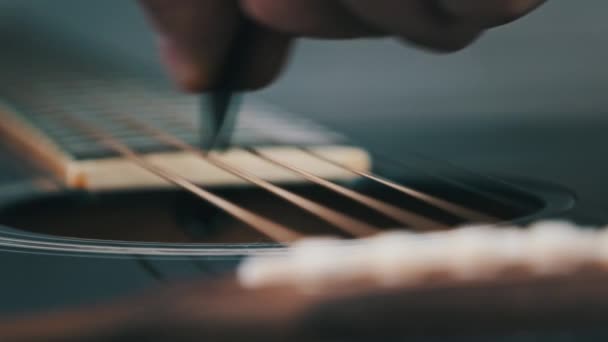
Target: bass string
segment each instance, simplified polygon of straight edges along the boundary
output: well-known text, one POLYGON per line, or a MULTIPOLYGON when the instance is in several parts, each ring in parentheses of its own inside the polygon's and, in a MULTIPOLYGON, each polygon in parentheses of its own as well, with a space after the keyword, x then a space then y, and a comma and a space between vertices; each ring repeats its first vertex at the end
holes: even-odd
POLYGON ((152 137, 164 143, 193 154, 217 167, 238 177, 273 194, 322 219, 349 234, 356 237, 362 237, 372 235, 379 232, 382 228, 374 226, 345 214, 313 201, 287 190, 261 178, 251 173, 236 167, 218 158, 212 153, 207 153, 187 143, 183 140, 173 135, 152 126, 142 121, 123 115, 118 115, 114 113, 108 113, 117 120, 152 137))

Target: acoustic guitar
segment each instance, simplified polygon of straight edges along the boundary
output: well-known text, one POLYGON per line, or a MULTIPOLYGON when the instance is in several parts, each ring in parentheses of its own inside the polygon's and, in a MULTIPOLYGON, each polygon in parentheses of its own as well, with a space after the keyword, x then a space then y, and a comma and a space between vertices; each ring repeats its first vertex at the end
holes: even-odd
POLYGON ((0 189, 0 263, 4 275, 0 295, 0 341, 99 340, 303 340, 387 340, 407 337, 494 336, 525 332, 550 336, 576 332, 598 336, 608 309, 606 258, 601 247, 608 247, 607 233, 560 223, 547 223, 515 229, 545 219, 570 218, 576 203, 573 193, 544 181, 494 178, 407 151, 396 160, 356 145, 342 135, 263 101, 247 99, 237 124, 233 148, 208 152, 198 149, 197 100, 178 94, 144 70, 59 43, 41 31, 4 36, 0 69, 0 126, 4 147, 1 157, 8 165, 0 189))

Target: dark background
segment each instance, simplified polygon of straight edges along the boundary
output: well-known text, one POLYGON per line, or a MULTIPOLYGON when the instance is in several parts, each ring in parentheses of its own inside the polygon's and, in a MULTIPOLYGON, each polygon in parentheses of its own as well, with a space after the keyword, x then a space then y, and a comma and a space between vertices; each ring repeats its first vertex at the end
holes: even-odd
MULTIPOLYGON (((605 19, 608 3, 600 0, 573 1, 567 0, 551 0, 538 11, 518 22, 493 30, 468 49, 452 55, 437 55, 414 49, 388 39, 335 42, 302 40, 295 48, 290 66, 280 81, 257 95, 302 115, 313 118, 346 133, 364 144, 396 154, 403 148, 413 149, 481 171, 513 174, 546 179, 566 185, 578 192, 586 206, 593 206, 604 212, 608 212, 608 203, 602 199, 608 183, 605 179, 608 169, 604 151, 608 145, 608 137, 605 133, 608 126, 608 72, 604 63, 608 58, 608 24, 605 19)), ((157 64, 152 37, 134 1, 122 0, 97 1, 61 0, 5 1, 6 6, 20 9, 22 18, 37 18, 80 38, 130 56, 161 71, 157 64)))

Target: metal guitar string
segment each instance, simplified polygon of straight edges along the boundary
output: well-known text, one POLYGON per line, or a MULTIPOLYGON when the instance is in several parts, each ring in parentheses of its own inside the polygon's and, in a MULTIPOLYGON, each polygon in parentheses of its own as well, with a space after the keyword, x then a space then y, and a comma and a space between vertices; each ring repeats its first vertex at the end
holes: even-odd
POLYGON ((373 173, 354 169, 336 161, 308 148, 299 146, 301 150, 317 158, 367 179, 371 180, 410 196, 460 217, 476 222, 494 222, 498 219, 491 216, 462 206, 437 197, 394 182, 373 173))
MULTIPOLYGON (((109 254, 118 255, 122 254, 171 256, 178 255, 186 256, 207 255, 248 255, 269 253, 273 254, 279 252, 275 249, 252 247, 253 245, 242 247, 234 245, 232 250, 220 248, 211 244, 174 244, 167 246, 161 244, 155 245, 143 243, 133 244, 115 241, 106 241, 102 243, 96 240, 92 240, 44 237, 34 237, 24 234, 8 231, 7 236, 16 235, 14 239, 0 239, 0 246, 10 248, 28 249, 37 250, 43 253, 47 251, 55 253, 72 252, 80 254, 109 254)), ((7 88, 27 105, 33 100, 41 105, 42 109, 48 109, 49 104, 39 100, 57 99, 53 98, 58 93, 48 92, 48 81, 54 82, 65 71, 76 71, 70 77, 60 78, 70 83, 67 87, 63 84, 49 84, 59 90, 58 96, 71 95, 76 95, 85 102, 87 97, 98 90, 87 91, 88 81, 96 82, 99 74, 87 75, 90 70, 84 69, 84 75, 77 69, 80 64, 71 65, 67 68, 53 67, 52 60, 45 57, 42 64, 32 61, 28 64, 28 68, 25 73, 18 68, 10 68, 3 70, 8 72, 7 79, 17 81, 18 85, 15 90, 10 83, 5 83, 7 88), (32 75, 50 70, 59 72, 58 76, 51 75, 38 82, 38 77, 22 78, 23 74, 32 75), (36 96, 35 92, 43 96, 36 96), (41 64, 44 68, 38 68, 41 64)), ((425 202, 443 210, 471 220, 488 222, 486 217, 474 217, 465 211, 459 210, 450 211, 448 201, 441 202, 431 201, 432 195, 412 189, 412 191, 401 191, 410 187, 388 181, 379 183, 425 202)), ((143 94, 147 100, 155 100, 143 104, 157 103, 164 104, 163 97, 155 98, 145 91, 135 91, 136 98, 143 94)), ((116 84, 111 85, 114 94, 133 98, 132 93, 123 89, 116 88, 116 84)), ((136 89, 149 89, 150 83, 146 83, 145 87, 141 87, 142 83, 133 83, 136 89)), ((109 97, 104 100, 113 103, 124 98, 109 97)), ((359 176, 378 182, 379 178, 375 179, 369 174, 359 176)), ((63 105, 56 103, 51 112, 56 108, 64 110, 63 105)), ((303 152, 312 152, 314 151, 301 146, 303 152)), ((135 153, 138 158, 144 159, 146 155, 135 153)), ((344 170, 357 171, 344 166, 344 170)), ((179 118, 167 115, 171 120, 179 118)), ((193 125, 184 125, 191 129, 193 125)), ((80 112, 69 112, 75 115, 80 112)), ((64 63, 63 59, 58 61, 60 63, 64 63)), ((57 122, 60 127, 62 122, 57 122)), ((110 77, 105 80, 114 79, 110 77)))
MULTIPOLYGON (((28 69, 24 71, 18 67, 24 64, 20 57, 15 60, 17 68, 6 68, 11 80, 17 81, 19 89, 30 89, 34 87, 37 93, 42 94, 42 98, 53 98, 47 91, 48 81, 61 80, 58 88, 60 95, 68 95, 80 101, 89 101, 91 97, 98 96, 95 102, 112 103, 126 99, 130 101, 145 95, 145 102, 139 104, 156 106, 164 104, 165 97, 155 97, 148 91, 157 85, 153 83, 121 83, 122 80, 131 80, 106 69, 99 73, 99 65, 87 63, 76 58, 73 64, 67 64, 62 55, 45 54, 41 60, 37 55, 28 53, 28 46, 20 47, 24 48, 28 69), (112 95, 120 95, 116 98, 100 96, 94 86, 104 85, 100 90, 111 90, 112 95), (132 86, 133 92, 117 87, 122 85, 132 86), (44 82, 35 82, 40 79, 44 82)), ((311 182, 331 190, 367 206, 405 225, 415 229, 448 229, 446 225, 400 208, 334 183, 296 167, 256 149, 248 149, 260 157, 301 176, 311 182)), ((495 218, 480 212, 465 208, 459 205, 404 185, 398 184, 374 174, 354 169, 323 157, 308 148, 300 146, 301 150, 317 158, 402 193, 441 210, 474 222, 497 222, 495 218)), ((250 174, 231 165, 224 165, 223 169, 242 178, 247 175, 251 183, 267 190, 274 190, 275 195, 281 193, 282 198, 289 198, 293 201, 308 205, 307 211, 321 213, 326 217, 333 217, 333 223, 341 221, 342 230, 350 222, 351 235, 358 236, 369 235, 374 227, 361 222, 357 225, 346 215, 320 207, 319 203, 306 202, 281 188, 274 186, 265 180, 253 182, 250 174)), ((22 92, 18 95, 32 95, 33 91, 22 92)), ((166 115, 171 120, 180 118, 171 115, 166 115)), ((29 96, 27 102, 32 100, 35 96, 29 96)), ((216 166, 222 160, 214 160, 216 166)), ((32 46, 33 51, 37 50, 38 46, 32 46)), ((123 141, 123 146, 128 147, 128 143, 123 141)), ((195 128, 191 125, 186 125, 190 129, 195 128)), ((54 106, 61 108, 61 104, 54 106)), ((143 153, 137 156, 143 157, 143 153)))
MULTIPOLYGON (((305 146, 294 145, 294 147, 320 160, 354 174, 385 186, 439 209, 471 222, 488 223, 500 221, 496 217, 477 211, 438 197, 392 181, 371 172, 365 172, 340 163, 325 156, 305 146)), ((431 222, 422 217, 406 217, 397 211, 404 211, 399 208, 387 208, 391 205, 380 204, 373 206, 404 224, 411 225, 412 218, 417 222, 417 227, 434 227, 428 229, 447 229, 436 222, 431 222)), ((318 185, 326 187, 327 181, 314 175, 305 174, 298 169, 280 160, 269 155, 264 155, 266 160, 297 174, 318 185)), ((162 118, 180 127, 194 133, 199 133, 192 123, 177 115, 170 115, 172 109, 167 109, 167 113, 162 115, 162 118)), ((146 104, 153 103, 152 107, 165 107, 167 104, 148 94, 138 92, 137 97, 144 99, 146 104)), ((501 203, 504 202, 483 191, 476 191, 462 184, 452 184, 456 186, 501 203)), ((344 195, 356 201, 361 201, 361 196, 349 196, 352 191, 343 187, 340 191, 344 195)), ((280 144, 284 142, 263 134, 262 139, 271 143, 280 144)), ((132 101, 132 96, 124 94, 116 94, 117 98, 124 101, 132 101), (127 96, 126 100, 122 96, 127 96)), ((153 113, 150 118, 156 119, 161 116, 153 113)), ((243 148, 250 152, 257 152, 252 148, 243 148)), ((457 180, 452 183, 459 183, 457 180)), ((100 101, 96 101, 100 106, 100 101)))
MULTIPOLYGON (((357 237, 370 235, 377 231, 377 227, 374 227, 294 194, 239 169, 225 163, 209 155, 196 150, 185 142, 169 134, 158 131, 154 136, 158 139, 160 132, 162 140, 180 148, 194 152, 221 168, 271 192, 322 218, 357 237)), ((302 176, 308 180, 366 205, 406 225, 416 228, 449 228, 418 215, 410 213, 376 199, 358 193, 275 159, 254 149, 247 150, 265 160, 285 168, 302 176)), ((243 211, 232 208, 226 209, 226 203, 218 203, 218 197, 210 197, 208 192, 203 191, 198 187, 185 179, 179 177, 148 163, 125 144, 106 134, 81 122, 77 126, 106 145, 142 167, 160 176, 210 202, 222 208, 243 221, 243 211)), ((300 236, 294 235, 274 234, 267 231, 272 224, 263 228, 253 223, 254 228, 261 230, 266 234, 279 241, 293 241, 300 236)), ((63 118, 74 124, 73 120, 83 121, 72 116, 63 118)), ((279 227, 279 230, 285 231, 288 227, 279 227)), ((133 126, 134 121, 126 117, 122 119, 128 119, 133 126)), ((250 220, 244 220, 247 224, 251 224, 250 220)))
MULTIPOLYGON (((193 153, 217 166, 273 193, 305 209, 312 211, 321 217, 355 236, 372 235, 381 229, 366 224, 362 225, 361 221, 351 218, 326 207, 322 207, 318 204, 272 184, 247 172, 230 165, 220 160, 210 153, 205 153, 175 136, 141 121, 123 115, 117 118, 130 126, 143 131, 166 143, 186 151, 193 153)), ((447 229, 448 227, 442 224, 368 196, 349 189, 345 187, 316 176, 306 171, 267 155, 255 149, 245 148, 246 150, 262 159, 291 171, 318 185, 335 192, 375 210, 415 230, 431 230, 447 229)))
POLYGON ((96 128, 71 114, 66 113, 56 106, 53 106, 62 113, 55 112, 54 115, 64 122, 96 140, 96 141, 117 152, 140 167, 193 194, 217 207, 252 227, 275 241, 285 243, 290 243, 303 237, 303 235, 294 231, 289 228, 239 206, 219 196, 214 194, 178 175, 174 173, 159 167, 147 161, 140 155, 128 146, 100 128, 96 128))
POLYGON ((67 124, 93 138, 98 142, 117 152, 137 165, 175 185, 193 194, 219 208, 241 221, 247 224, 275 241, 285 243, 289 243, 299 239, 303 236, 287 227, 270 220, 237 205, 202 188, 182 177, 169 171, 162 169, 147 161, 125 144, 121 142, 104 131, 86 123, 73 115, 66 113, 54 113, 54 115, 67 124))
MULTIPOLYGON (((277 196, 294 205, 322 219, 346 233, 357 238, 373 235, 379 232, 381 228, 357 219, 299 195, 271 183, 251 173, 236 167, 218 158, 212 153, 207 152, 195 147, 174 135, 161 130, 131 116, 107 110, 104 114, 113 118, 114 121, 119 122, 129 127, 142 132, 151 137, 163 143, 191 153, 221 169, 234 175, 277 196)), ((101 108, 105 107, 98 98, 94 97, 94 99, 101 108)), ((408 226, 410 224, 414 225, 418 222, 407 222, 408 226)))
POLYGON ((127 125, 135 128, 150 135, 158 140, 183 150, 194 154, 216 166, 230 173, 278 196, 291 203, 311 213, 341 229, 345 232, 356 237, 362 237, 372 235, 380 231, 381 228, 373 226, 364 222, 303 197, 273 184, 246 171, 236 167, 215 157, 212 153, 207 153, 189 144, 173 135, 157 129, 142 121, 124 116, 116 116, 116 121, 122 121, 127 125))
MULTIPOLYGON (((419 165, 408 164, 406 168, 414 170, 427 176, 471 193, 493 201, 522 209, 525 209, 525 206, 518 202, 494 192, 483 189, 481 185, 473 186, 460 180, 455 176, 449 177, 440 172, 431 170, 419 165)), ((434 165, 449 169, 452 172, 456 172, 470 178, 471 177, 477 180, 484 180, 494 185, 500 184, 511 189, 516 188, 524 194, 529 194, 529 192, 510 183, 506 183, 504 180, 481 173, 474 172, 444 160, 439 161, 429 156, 410 150, 405 150, 408 155, 417 157, 417 162, 430 163, 434 165)), ((398 167, 405 167, 402 163, 386 155, 376 153, 383 161, 398 167)))
POLYGON ((180 187, 221 209, 276 241, 288 243, 301 239, 302 235, 286 227, 239 206, 219 196, 214 194, 178 175, 174 173, 159 167, 147 161, 140 155, 105 131, 88 124, 83 121, 69 114, 60 116, 64 121, 85 133, 94 138, 102 144, 112 149, 139 166, 180 187))
MULTIPOLYGON (((359 237, 373 234, 377 228, 355 220, 345 215, 323 207, 318 204, 291 193, 258 178, 252 178, 250 174, 225 163, 215 158, 210 158, 198 151, 199 156, 204 156, 215 165, 252 183, 274 193, 314 214, 321 217, 337 226, 355 236, 359 237)), ((447 229, 447 227, 415 214, 408 213, 401 209, 365 195, 360 194, 354 191, 314 175, 268 156, 255 149, 247 149, 252 153, 265 160, 287 169, 300 175, 308 180, 366 205, 406 225, 415 228, 438 228, 447 229)), ((125 144, 121 143, 117 145, 117 139, 100 138, 98 131, 95 136, 107 145, 141 166, 157 174, 163 171, 162 178, 172 177, 166 170, 162 170, 142 164, 144 160, 125 144)), ((182 178, 177 181, 173 178, 172 182, 190 191, 197 187, 189 181, 186 185, 187 180, 182 178)), ((165 133, 163 138, 171 137, 174 146, 194 150, 191 146, 184 146, 184 142, 165 133), (179 141, 176 145, 175 139, 179 141)), ((199 197, 209 200, 208 196, 202 196, 194 190, 199 197)), ((393 188, 399 185, 394 184, 393 188)))
MULTIPOLYGON (((236 167, 215 157, 212 153, 208 153, 187 143, 183 139, 126 114, 120 114, 105 108, 102 99, 92 96, 98 107, 106 109, 104 115, 110 116, 116 121, 135 129, 143 132, 157 140, 177 148, 191 153, 232 174, 274 194, 308 212, 323 219, 331 224, 356 237, 363 237, 377 233, 380 229, 315 202, 275 185, 242 169, 236 167)), ((395 206, 375 198, 357 192, 340 185, 317 176, 307 171, 268 155, 256 149, 244 147, 244 149, 259 158, 296 174, 311 182, 341 195, 370 208, 402 224, 415 230, 442 230, 449 229, 449 226, 395 206)), ((481 214, 477 214, 478 221, 487 222, 490 218, 481 214)), ((447 207, 454 210, 459 207, 447 207)), ((464 213, 471 217, 470 212, 464 213)), ((349 169, 352 173, 355 170, 349 169)), ((428 200, 433 200, 429 196, 428 200)))
MULTIPOLYGON (((119 121, 145 132, 164 142, 193 153, 209 161, 213 164, 227 171, 277 195, 286 200, 322 218, 341 229, 357 237, 372 235, 380 230, 372 226, 297 195, 251 174, 237 168, 195 148, 176 137, 163 131, 155 129, 149 125, 126 116, 119 116, 113 113, 105 113, 113 116, 119 121)), ((82 122, 72 122, 75 118, 70 116, 62 118, 72 124, 76 124, 79 128, 140 166, 193 193, 219 207, 264 233, 277 241, 292 241, 296 238, 276 238, 285 235, 269 232, 278 227, 266 227, 262 228, 249 220, 244 220, 240 213, 225 208, 226 203, 218 205, 217 198, 212 198, 195 190, 197 186, 176 175, 161 169, 145 161, 132 150, 109 135, 82 122)), ((416 228, 422 228, 447 229, 448 227, 400 209, 365 195, 360 194, 351 190, 269 157, 253 149, 248 150, 263 159, 296 172, 311 181, 366 205, 383 213, 409 226, 416 228)), ((277 228, 287 230, 286 226, 277 228)))
POLYGON ((608 263, 608 227, 585 227, 562 221, 540 221, 526 227, 510 226, 499 227, 484 225, 463 226, 450 231, 421 234, 402 231, 389 232, 358 240, 358 244, 346 244, 341 240, 313 239, 299 241, 280 256, 268 257, 251 257, 241 264, 237 273, 241 285, 253 288, 272 286, 292 286, 305 291, 315 291, 327 289, 340 289, 352 283, 366 283, 384 287, 430 286, 457 281, 498 280, 524 276, 529 277, 559 275, 568 275, 581 270, 606 271, 608 263))
MULTIPOLYGON (((244 147, 245 150, 267 161, 296 173, 311 182, 339 193, 351 199, 364 204, 410 227, 414 221, 414 228, 421 229, 444 229, 448 228, 437 222, 432 221, 411 212, 404 212, 404 210, 370 197, 355 192, 347 188, 331 182, 264 153, 254 148, 244 147)), ((473 210, 404 185, 396 183, 376 174, 355 169, 324 156, 317 152, 305 146, 296 146, 302 151, 316 158, 347 171, 383 185, 449 213, 473 222, 486 223, 497 222, 497 218, 479 211, 473 210)), ((189 123, 182 120, 176 115, 167 115, 168 119, 186 129, 196 131, 189 123)), ((282 143, 269 137, 263 138, 273 143, 282 143)))
MULTIPOLYGON (((449 227, 442 224, 376 199, 357 193, 352 190, 334 183, 303 170, 253 148, 243 147, 244 151, 248 151, 269 162, 295 173, 313 183, 340 194, 365 205, 409 227, 416 229, 432 230, 439 229, 448 229, 449 227)), ((469 209, 455 203, 401 184, 396 183, 371 172, 364 172, 342 164, 322 155, 310 148, 303 146, 294 146, 303 152, 322 161, 364 178, 388 187, 417 200, 471 222, 486 223, 499 222, 498 218, 475 210, 469 209)), ((180 127, 194 133, 198 132, 191 123, 176 115, 167 115, 172 111, 168 109, 163 118, 180 127)), ((153 103, 153 107, 165 107, 167 104, 145 92, 138 92, 136 97, 144 99, 146 104, 153 103)), ((495 198, 481 190, 473 192, 481 196, 490 198, 502 204, 503 200, 495 198)), ((281 144, 281 141, 272 138, 264 133, 261 138, 269 142, 281 144)), ((128 101, 132 101, 132 96, 121 92, 117 98, 125 101, 125 95, 128 101)), ((468 191, 473 191, 464 185, 456 185, 468 191)), ((97 99, 97 106, 101 105, 102 99, 97 99)))
POLYGON ((338 184, 317 176, 307 171, 269 156, 263 152, 253 148, 244 148, 246 150, 262 159, 289 170, 301 176, 307 180, 367 206, 403 224, 416 230, 433 230, 448 229, 449 227, 445 225, 423 217, 417 214, 402 209, 369 196, 362 194, 338 184))

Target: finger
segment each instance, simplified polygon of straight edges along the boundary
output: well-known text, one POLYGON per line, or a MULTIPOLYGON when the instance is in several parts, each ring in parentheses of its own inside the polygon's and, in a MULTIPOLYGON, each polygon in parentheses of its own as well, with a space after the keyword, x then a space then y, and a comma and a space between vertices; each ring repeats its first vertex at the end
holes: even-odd
POLYGON ((305 36, 323 38, 350 38, 378 34, 372 28, 359 20, 342 6, 338 1, 316 0, 242 0, 242 5, 245 12, 255 20, 263 25, 276 30, 297 36, 305 36))
POLYGON ((546 0, 482 0, 437 0, 437 7, 441 8, 445 13, 461 21, 473 23, 478 26, 487 28, 497 26, 511 22, 523 16, 541 5, 546 0))
POLYGON ((253 34, 253 50, 248 52, 247 64, 243 68, 245 74, 240 77, 240 89, 255 90, 267 86, 277 78, 286 62, 290 50, 291 38, 285 34, 267 29, 260 26, 253 34))
POLYGON ((234 35, 239 17, 238 3, 231 0, 139 0, 147 11, 159 34, 159 43, 163 60, 178 84, 185 90, 196 91, 210 88, 216 78, 216 74, 234 35))
POLYGON ((471 25, 465 22, 449 20, 437 13, 436 9, 429 0, 377 0, 373 1, 363 0, 341 0, 343 4, 363 21, 385 32, 400 36, 409 41, 429 48, 441 51, 453 51, 461 49, 468 45, 478 37, 482 29, 475 25, 471 25))

